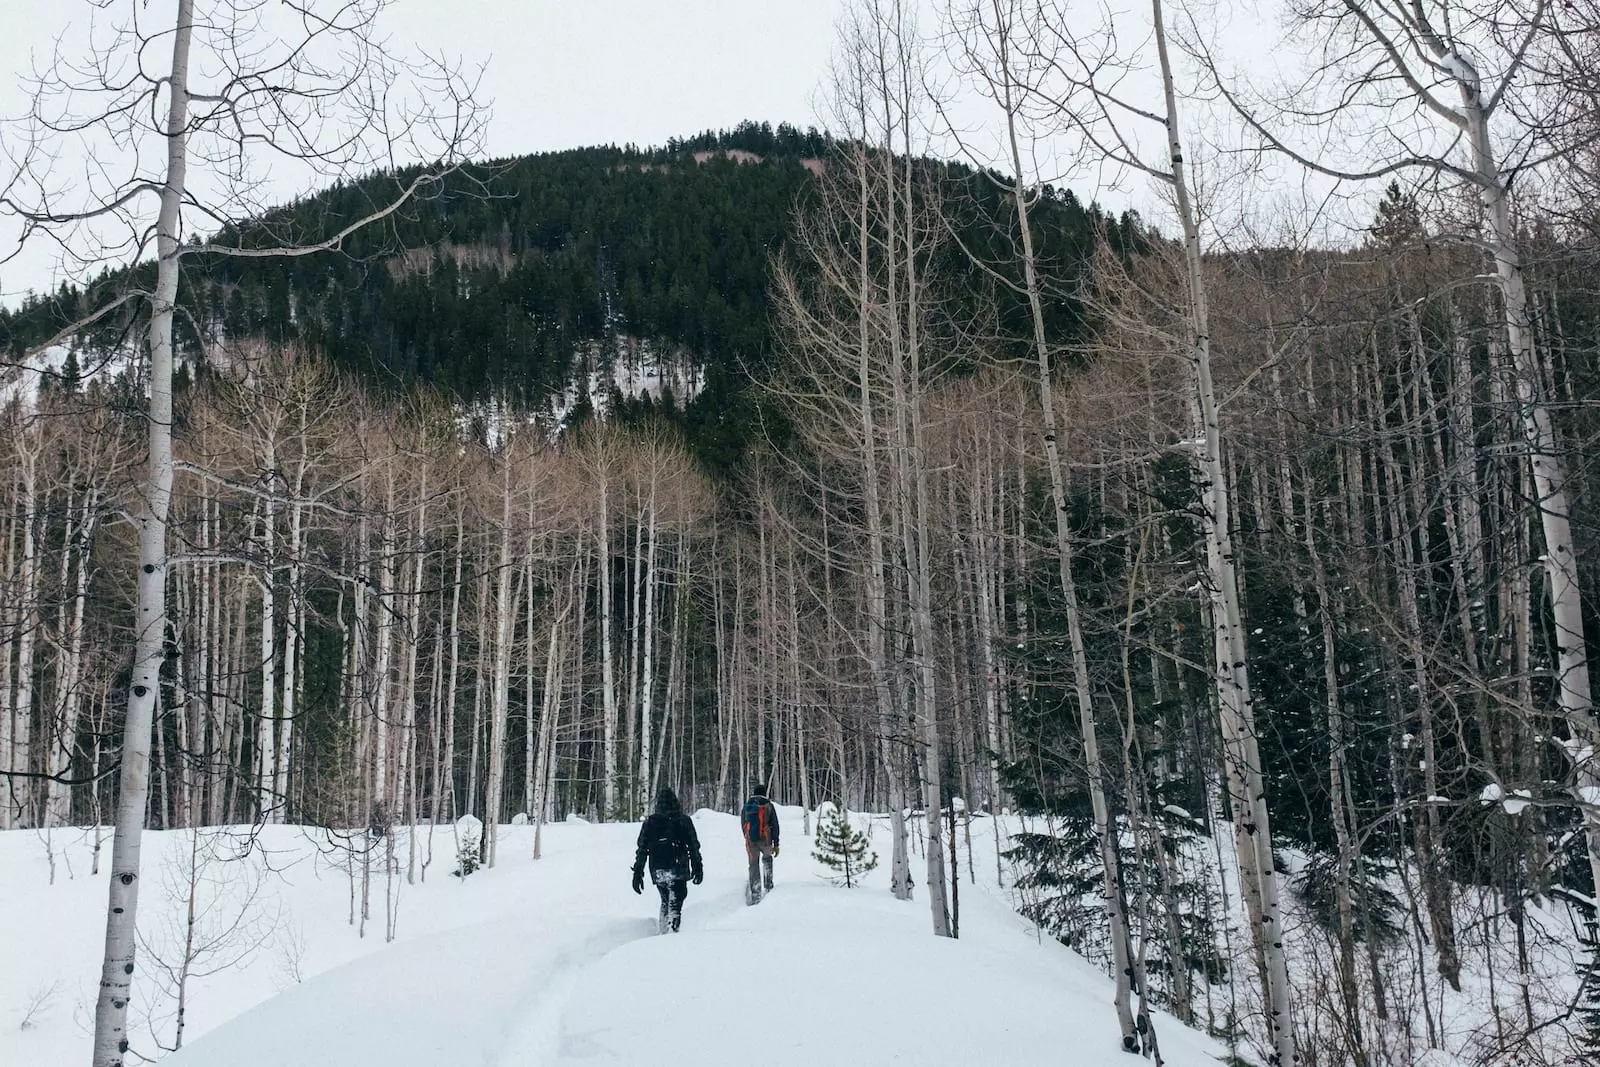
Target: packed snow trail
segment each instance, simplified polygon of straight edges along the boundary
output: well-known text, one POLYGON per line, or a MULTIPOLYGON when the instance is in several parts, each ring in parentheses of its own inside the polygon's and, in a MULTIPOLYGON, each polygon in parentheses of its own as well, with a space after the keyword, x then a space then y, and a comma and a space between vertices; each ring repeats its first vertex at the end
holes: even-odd
MULTIPOLYGON (((1029 944, 1005 918, 963 909, 963 940, 939 939, 929 934, 925 907, 906 906, 878 890, 847 891, 814 883, 782 886, 755 908, 740 908, 675 937, 642 939, 619 947, 582 971, 568 996, 557 1043, 508 1047, 502 1065, 759 1065, 763 1067, 906 1063, 925 1067, 1072 1063, 1076 1067, 1127 1067, 1131 1061, 1117 1049, 1110 983, 1097 973, 1080 973, 1058 946, 1029 944)), ((1167 1063, 1179 1067, 1216 1063, 1221 1050, 1167 1019, 1161 1038, 1167 1063)), ((974 903, 985 913, 990 902, 979 896, 974 903)))
MULTIPOLYGON (((400 895, 398 941, 382 943, 384 882, 375 879, 367 938, 347 926, 351 887, 346 870, 320 857, 307 831, 270 826, 263 835, 275 873, 264 882, 262 909, 279 932, 294 931, 300 946, 290 969, 276 940, 249 957, 246 965, 191 981, 185 1048, 161 1061, 177 1067, 297 1067, 304 1064, 395 1067, 650 1064, 654 1067, 914 1063, 921 1067, 1071 1063, 1076 1067, 1128 1067, 1133 1061, 1117 1050, 1111 983, 1076 955, 1033 932, 991 889, 972 885, 962 862, 961 940, 933 938, 923 896, 907 905, 891 898, 882 867, 853 891, 832 887, 811 857, 798 809, 780 809, 787 833, 773 892, 755 908, 744 905, 745 855, 736 817, 702 810, 695 816, 708 872, 703 886, 691 886, 680 934, 656 935, 657 894, 634 895, 627 884, 638 825, 567 823, 545 828, 543 860, 531 860, 532 828, 502 826, 498 867, 452 879, 450 830, 442 827, 427 882, 390 884, 400 895)), ((68 984, 53 1014, 27 1031, 0 1028, 0 1063, 71 1067, 87 1058, 69 1004, 94 992, 93 936, 64 940, 59 932, 102 922, 104 880, 86 878, 80 852, 72 853, 80 877, 50 887, 33 834, 0 835, 26 864, 0 873, 0 933, 69 948, 28 958, 25 980, 0 973, 0 1005, 54 979, 68 984)), ((1211 1067, 1223 1056, 1221 1047, 1163 1015, 1157 1020, 1164 1057, 1172 1067, 1211 1067)), ((147 973, 135 1050, 155 1053, 172 1035, 171 1008, 147 973)), ((184 903, 160 898, 151 885, 149 938, 163 936, 153 918, 184 903)), ((183 852, 184 833, 151 835, 165 856, 183 852)))

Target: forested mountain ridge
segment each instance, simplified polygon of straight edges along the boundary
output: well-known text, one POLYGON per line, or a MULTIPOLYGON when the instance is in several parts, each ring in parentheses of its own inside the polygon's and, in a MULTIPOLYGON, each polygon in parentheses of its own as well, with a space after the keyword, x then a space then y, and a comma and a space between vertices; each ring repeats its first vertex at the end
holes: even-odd
MULTIPOLYGON (((601 146, 464 165, 402 213, 355 234, 336 251, 294 258, 195 257, 181 278, 179 343, 193 360, 208 346, 247 338, 298 346, 383 393, 430 388, 463 404, 492 400, 518 410, 584 414, 592 402, 609 403, 627 418, 659 406, 684 428, 696 453, 726 473, 749 441, 757 398, 748 386, 773 372, 770 266, 784 251, 834 143, 821 133, 747 122, 733 129, 672 140, 660 148, 601 146), (622 367, 642 355, 668 373, 648 396, 622 367), (690 396, 672 388, 672 378, 693 383, 690 396)), ((268 244, 286 232, 331 232, 363 214, 418 172, 410 169, 327 191, 276 211, 251 228, 214 236, 222 244, 268 244)), ((1042 257, 1064 277, 1078 273, 1101 234, 1121 245, 1141 239, 1136 218, 1114 219, 1062 192, 1040 210, 1042 257)), ((31 298, 14 312, 0 311, 0 349, 17 355, 122 291, 126 278, 113 272, 85 288, 31 298)), ((996 178, 957 164, 927 164, 969 204, 949 220, 975 248, 993 239, 977 219, 1000 200, 996 178)), ((137 331, 139 312, 130 308, 76 339, 91 348, 111 348, 137 331)), ((988 290, 980 273, 952 255, 946 264, 970 277, 974 299, 988 290)), ((1081 314, 1069 292, 1051 310, 1052 321, 1081 314)))

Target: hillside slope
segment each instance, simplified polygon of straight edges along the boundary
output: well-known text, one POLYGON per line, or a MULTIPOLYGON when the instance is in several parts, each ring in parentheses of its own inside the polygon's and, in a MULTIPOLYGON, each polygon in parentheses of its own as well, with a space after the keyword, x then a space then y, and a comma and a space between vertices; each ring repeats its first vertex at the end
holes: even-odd
MULTIPOLYGON (((582 409, 593 399, 627 417, 662 408, 683 426, 694 449, 715 468, 732 467, 753 432, 754 404, 748 381, 772 368, 776 348, 769 290, 771 260, 785 252, 833 148, 823 134, 749 123, 651 148, 598 146, 476 163, 380 226, 362 230, 338 251, 293 258, 193 258, 180 281, 178 343, 191 360, 241 338, 300 345, 381 391, 432 388, 462 402, 497 400, 529 411, 582 409), (644 378, 676 383, 645 399, 644 378)), ((218 242, 271 247, 333 233, 390 196, 403 174, 380 175, 285 206, 252 227, 217 235, 218 242)), ((0 367, 140 280, 148 265, 129 272, 112 272, 82 292, 66 288, 0 314, 0 367)), ((1118 242, 1137 228, 1104 216, 1062 190, 1035 207, 1041 265, 1066 278, 1086 261, 1098 226, 1118 242)), ((930 178, 949 185, 964 246, 1005 254, 985 216, 1004 212, 1003 188, 962 166, 925 162, 930 178)), ((76 340, 83 366, 102 361, 94 352, 126 344, 144 311, 137 301, 76 340)), ((952 244, 942 269, 962 299, 988 300, 989 285, 952 244)), ((1069 333, 1079 314, 1074 299, 1051 302, 1050 323, 1069 333)), ((1020 300, 1001 293, 1002 314, 1021 315, 1020 300)))

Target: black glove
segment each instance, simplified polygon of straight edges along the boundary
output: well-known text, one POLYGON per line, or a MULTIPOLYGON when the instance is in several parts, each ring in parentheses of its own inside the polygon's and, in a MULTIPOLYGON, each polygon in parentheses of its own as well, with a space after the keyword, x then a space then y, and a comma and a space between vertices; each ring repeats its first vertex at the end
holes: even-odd
POLYGON ((637 894, 642 894, 644 875, 643 869, 636 869, 633 871, 632 884, 632 889, 637 894))
POLYGON ((697 866, 692 873, 692 883, 699 886, 703 880, 703 869, 697 866))

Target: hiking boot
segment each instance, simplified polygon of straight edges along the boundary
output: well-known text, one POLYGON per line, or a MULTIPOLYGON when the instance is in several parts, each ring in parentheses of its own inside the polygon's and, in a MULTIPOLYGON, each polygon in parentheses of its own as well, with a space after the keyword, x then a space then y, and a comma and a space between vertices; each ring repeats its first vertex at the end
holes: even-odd
POLYGON ((774 885, 772 877, 769 872, 764 879, 764 889, 770 891, 774 885))

